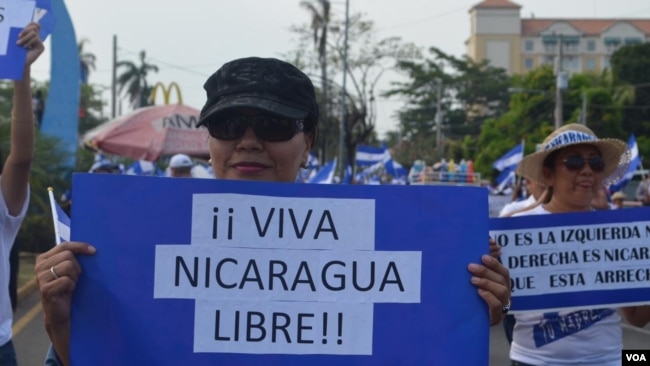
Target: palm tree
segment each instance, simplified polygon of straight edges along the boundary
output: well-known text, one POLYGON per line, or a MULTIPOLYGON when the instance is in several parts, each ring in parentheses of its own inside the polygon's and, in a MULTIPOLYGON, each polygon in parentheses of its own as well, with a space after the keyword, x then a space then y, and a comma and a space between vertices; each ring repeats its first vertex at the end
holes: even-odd
POLYGON ((81 79, 82 83, 86 84, 91 70, 96 70, 95 60, 96 62, 96 57, 93 53, 85 52, 84 47, 87 43, 90 43, 89 40, 84 38, 78 42, 78 51, 81 69, 82 74, 81 79))
MULTIPOLYGON (((318 53, 318 60, 321 70, 321 99, 320 103, 321 109, 321 125, 324 129, 328 128, 329 105, 328 100, 328 93, 327 62, 327 36, 330 19, 330 0, 310 0, 308 1, 301 1, 300 5, 309 11, 311 15, 311 28, 313 32, 314 45, 318 53), (319 8, 316 3, 320 4, 319 8)), ((323 140, 323 156, 326 156, 326 150, 327 142, 323 140)), ((326 137, 327 135, 324 130, 322 136, 326 137)))
POLYGON ((151 92, 151 88, 147 82, 147 76, 150 71, 159 72, 158 66, 146 62, 146 54, 144 50, 139 53, 140 64, 138 65, 130 61, 118 61, 117 67, 125 70, 117 78, 118 90, 120 93, 124 90, 132 107, 137 108, 145 106, 149 104, 149 96, 151 92))

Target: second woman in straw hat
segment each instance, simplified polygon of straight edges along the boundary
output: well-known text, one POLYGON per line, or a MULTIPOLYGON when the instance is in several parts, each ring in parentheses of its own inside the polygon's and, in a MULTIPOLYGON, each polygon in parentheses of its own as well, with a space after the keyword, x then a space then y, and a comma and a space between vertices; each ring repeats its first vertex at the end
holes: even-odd
MULTIPOLYGON (((630 158, 626 142, 615 139, 600 139, 585 125, 569 124, 555 130, 543 141, 541 150, 524 158, 518 166, 517 173, 547 186, 547 200, 524 212, 519 212, 513 216, 592 211, 592 199, 599 190, 620 178, 627 168, 630 158)), ((567 365, 582 364, 596 366, 621 365, 622 338, 619 314, 615 308, 596 309, 573 310, 548 313, 526 313, 517 315, 510 355, 513 365, 567 365), (554 330, 553 337, 545 337, 541 328, 554 330)), ((641 307, 623 308, 626 318, 634 320, 634 315, 641 307)))

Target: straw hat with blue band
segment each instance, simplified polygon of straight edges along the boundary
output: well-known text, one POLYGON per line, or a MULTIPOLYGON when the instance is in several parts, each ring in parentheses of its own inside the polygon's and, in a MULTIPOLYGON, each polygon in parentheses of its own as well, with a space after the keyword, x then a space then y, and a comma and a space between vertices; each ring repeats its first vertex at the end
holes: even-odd
POLYGON ((516 170, 517 174, 526 177, 542 184, 545 184, 545 178, 543 172, 543 164, 545 159, 553 152, 572 145, 586 144, 594 146, 599 150, 605 164, 602 183, 606 187, 617 181, 624 175, 631 160, 631 154, 626 143, 622 140, 609 138, 599 139, 592 130, 585 126, 580 124, 567 124, 553 131, 543 142, 540 150, 525 157, 518 165, 516 170))

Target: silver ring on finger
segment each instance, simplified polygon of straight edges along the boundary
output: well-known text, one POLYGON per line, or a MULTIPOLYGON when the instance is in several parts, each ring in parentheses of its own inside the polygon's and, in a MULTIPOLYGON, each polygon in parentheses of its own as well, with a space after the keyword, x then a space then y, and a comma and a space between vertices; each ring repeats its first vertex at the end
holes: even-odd
POLYGON ((54 279, 55 280, 59 278, 60 277, 56 272, 54 268, 56 266, 52 266, 50 269, 50 273, 51 273, 54 279))
POLYGON ((511 301, 509 298, 506 304, 502 306, 502 312, 503 314, 507 314, 509 311, 511 307, 511 301))

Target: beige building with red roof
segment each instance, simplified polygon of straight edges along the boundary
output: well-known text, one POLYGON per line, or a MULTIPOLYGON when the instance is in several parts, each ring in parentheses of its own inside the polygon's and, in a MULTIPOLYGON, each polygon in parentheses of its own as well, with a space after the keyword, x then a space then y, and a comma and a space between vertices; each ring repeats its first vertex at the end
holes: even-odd
POLYGON ((470 37, 466 43, 468 57, 478 61, 488 59, 493 66, 501 67, 512 73, 524 73, 542 65, 554 65, 558 56, 560 41, 562 39, 562 61, 563 69, 569 72, 599 72, 608 67, 611 54, 623 45, 643 43, 650 41, 650 19, 620 19, 522 18, 520 14, 521 6, 508 0, 485 0, 470 9, 471 29, 470 37))

